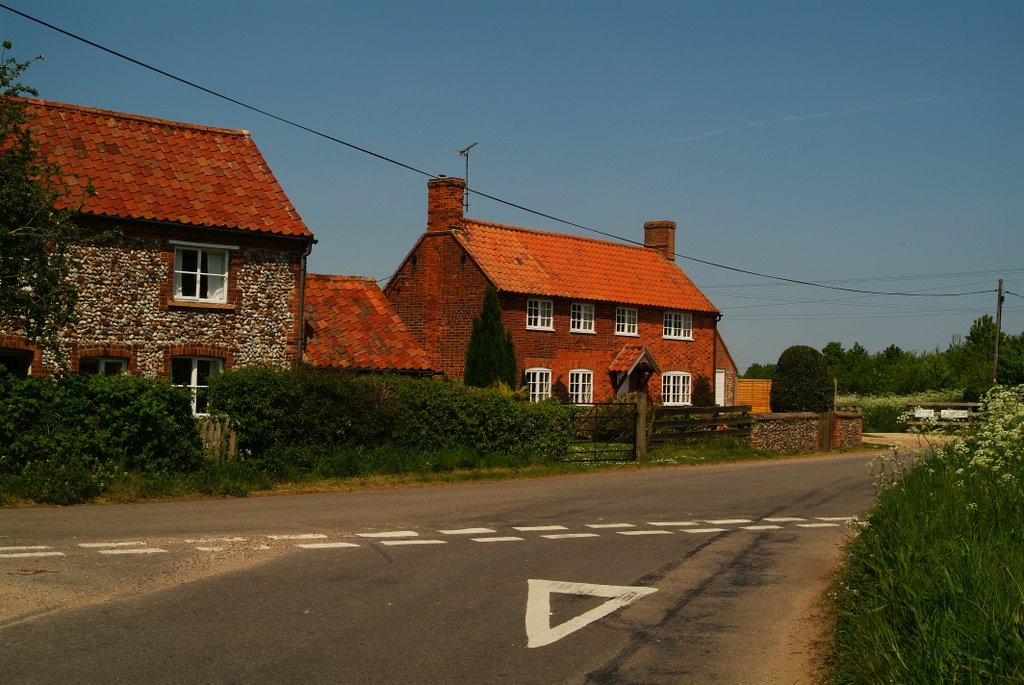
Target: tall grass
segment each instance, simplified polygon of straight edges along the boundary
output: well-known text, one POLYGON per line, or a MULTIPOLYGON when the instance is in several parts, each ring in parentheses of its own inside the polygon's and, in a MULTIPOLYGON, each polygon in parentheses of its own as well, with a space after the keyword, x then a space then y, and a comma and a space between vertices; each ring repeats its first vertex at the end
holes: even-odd
POLYGON ((864 415, 864 432, 873 433, 886 433, 905 432, 907 427, 899 418, 907 412, 908 405, 942 402, 959 402, 962 398, 962 391, 958 390, 920 392, 912 395, 840 395, 836 401, 838 407, 858 406, 864 415))
POLYGON ((868 683, 1024 683, 1024 402, 1024 385, 1011 389, 997 388, 988 394, 979 433, 940 449, 933 457, 912 466, 894 456, 878 460, 879 501, 859 535, 851 542, 847 564, 833 589, 837 618, 834 659, 829 681, 836 685, 868 683))

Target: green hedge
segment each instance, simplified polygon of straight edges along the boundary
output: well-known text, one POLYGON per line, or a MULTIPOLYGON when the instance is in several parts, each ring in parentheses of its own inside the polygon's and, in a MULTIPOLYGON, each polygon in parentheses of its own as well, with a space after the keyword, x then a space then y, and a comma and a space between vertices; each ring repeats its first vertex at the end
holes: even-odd
POLYGON ((114 473, 121 471, 178 472, 193 470, 201 463, 201 451, 188 393, 161 380, 122 376, 71 376, 59 378, 21 378, 0 370, 0 473, 8 487, 35 501, 64 504, 84 500, 100 495, 114 473))
POLYGON ((959 402, 962 397, 962 392, 958 390, 923 392, 911 395, 840 395, 836 401, 838 407, 857 406, 864 415, 864 433, 889 433, 906 432, 907 426, 903 417, 907 413, 908 405, 944 402, 959 402))
POLYGON ((238 445, 242 456, 275 465, 312 468, 323 455, 342 447, 371 449, 390 446, 425 452, 456 451, 480 457, 503 454, 523 460, 556 458, 565 454, 572 432, 572 409, 553 402, 534 404, 520 402, 501 391, 468 387, 447 379, 423 379, 395 376, 361 376, 329 370, 308 368, 285 372, 264 368, 245 368, 222 373, 210 381, 210 409, 230 416, 238 434, 238 445))

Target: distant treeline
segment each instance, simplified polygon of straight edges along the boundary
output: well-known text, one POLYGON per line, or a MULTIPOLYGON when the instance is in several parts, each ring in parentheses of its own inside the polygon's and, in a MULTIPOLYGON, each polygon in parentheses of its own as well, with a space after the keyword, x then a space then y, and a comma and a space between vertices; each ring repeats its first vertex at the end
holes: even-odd
MULTIPOLYGON (((858 342, 848 349, 838 342, 830 342, 822 350, 831 372, 838 382, 839 393, 865 395, 890 394, 908 394, 932 390, 963 389, 965 401, 974 401, 992 385, 995 326, 993 318, 986 315, 974 321, 966 337, 955 336, 945 351, 937 349, 931 352, 904 351, 895 345, 873 354, 858 342)), ((1024 385, 1024 332, 1014 336, 1003 332, 1000 338, 998 380, 1001 385, 1024 385)), ((776 365, 754 363, 742 374, 745 379, 772 379, 776 365)))

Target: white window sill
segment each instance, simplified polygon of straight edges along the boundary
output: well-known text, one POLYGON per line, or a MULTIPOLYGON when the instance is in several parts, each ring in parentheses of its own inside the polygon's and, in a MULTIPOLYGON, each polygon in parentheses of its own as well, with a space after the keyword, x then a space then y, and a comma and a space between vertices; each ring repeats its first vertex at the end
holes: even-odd
POLYGON ((640 337, 639 333, 616 332, 615 334, 616 336, 625 337, 640 337))
POLYGON ((525 328, 528 330, 543 331, 555 331, 555 327, 551 327, 529 326, 529 325, 525 328))
POLYGON ((592 330, 575 329, 571 329, 570 332, 573 333, 581 334, 596 335, 596 331, 592 330))

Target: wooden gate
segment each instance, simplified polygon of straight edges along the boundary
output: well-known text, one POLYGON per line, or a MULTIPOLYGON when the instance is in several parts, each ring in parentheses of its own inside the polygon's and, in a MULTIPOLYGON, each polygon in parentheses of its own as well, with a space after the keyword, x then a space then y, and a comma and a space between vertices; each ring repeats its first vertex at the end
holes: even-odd
POLYGON ((753 422, 749 405, 701 407, 681 406, 658 407, 654 412, 653 425, 649 443, 652 447, 663 444, 691 442, 726 436, 749 438, 753 422))
POLYGON ((570 462, 628 461, 635 461, 637 457, 637 426, 638 412, 637 405, 631 402, 598 403, 581 410, 574 420, 574 438, 563 461, 570 462))

